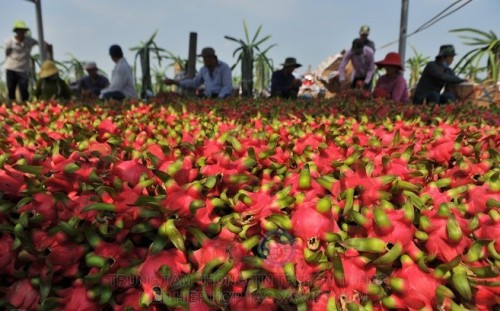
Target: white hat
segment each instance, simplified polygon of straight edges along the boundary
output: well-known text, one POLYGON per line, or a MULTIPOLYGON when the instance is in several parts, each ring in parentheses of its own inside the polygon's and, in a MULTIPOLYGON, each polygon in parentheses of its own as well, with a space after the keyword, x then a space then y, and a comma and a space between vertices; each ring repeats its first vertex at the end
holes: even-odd
POLYGON ((85 70, 96 69, 97 69, 97 66, 95 62, 87 62, 85 65, 85 70))

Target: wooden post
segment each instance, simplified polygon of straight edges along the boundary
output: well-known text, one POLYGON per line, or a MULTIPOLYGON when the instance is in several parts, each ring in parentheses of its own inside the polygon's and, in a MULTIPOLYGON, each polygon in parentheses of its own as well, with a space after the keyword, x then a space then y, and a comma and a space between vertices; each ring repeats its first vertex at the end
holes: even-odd
POLYGON ((189 46, 188 63, 187 74, 188 78, 192 78, 195 76, 196 68, 196 61, 197 41, 197 33, 193 32, 191 32, 189 38, 189 46))
MULTIPOLYGON (((195 76, 196 70, 196 66, 197 38, 197 33, 193 32, 191 32, 189 36, 189 48, 188 55, 187 74, 187 78, 192 78, 195 76)), ((186 91, 188 95, 194 96, 196 92, 196 90, 188 89, 186 91)))

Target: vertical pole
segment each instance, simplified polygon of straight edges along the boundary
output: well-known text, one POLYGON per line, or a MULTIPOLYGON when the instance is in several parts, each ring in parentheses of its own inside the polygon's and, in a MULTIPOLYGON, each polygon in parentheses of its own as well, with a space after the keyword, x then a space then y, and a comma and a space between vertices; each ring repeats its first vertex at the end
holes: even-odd
POLYGON ((401 57, 402 65, 404 68, 405 62, 406 40, 407 32, 408 16, 409 0, 402 0, 401 15, 400 27, 399 48, 399 53, 401 57))
POLYGON ((46 49, 43 31, 43 25, 41 7, 41 0, 32 0, 35 4, 36 9, 37 25, 38 33, 38 37, 40 52, 41 61, 44 62, 47 58, 46 49))
MULTIPOLYGON (((187 68, 187 78, 192 78, 195 76, 196 68, 196 62, 197 40, 197 33, 195 32, 190 32, 189 39, 188 61, 187 68)), ((188 95, 193 96, 195 95, 196 91, 191 89, 187 89, 186 92, 188 95)))
POLYGON ((193 32, 191 32, 189 38, 189 46, 188 63, 187 74, 188 78, 192 78, 195 76, 196 66, 196 61, 197 41, 197 33, 193 32))

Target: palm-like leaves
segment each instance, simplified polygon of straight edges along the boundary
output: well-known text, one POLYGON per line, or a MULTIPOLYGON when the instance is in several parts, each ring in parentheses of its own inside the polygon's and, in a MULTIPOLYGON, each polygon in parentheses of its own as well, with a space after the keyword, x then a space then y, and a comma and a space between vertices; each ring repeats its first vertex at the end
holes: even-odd
POLYGON ((238 55, 236 63, 232 67, 233 70, 237 65, 241 63, 241 79, 242 95, 248 97, 252 97, 253 87, 253 82, 254 76, 253 77, 254 60, 259 60, 258 66, 266 65, 266 64, 270 66, 270 62, 265 53, 276 44, 274 44, 269 47, 263 52, 259 54, 260 50, 260 45, 269 39, 272 36, 268 35, 261 39, 258 38, 262 29, 262 25, 259 26, 251 41, 246 22, 243 21, 245 40, 239 39, 229 36, 223 36, 229 40, 238 43, 239 47, 233 52, 233 56, 238 55), (257 52, 257 56, 255 59, 253 54, 257 52))
POLYGON ((61 63, 65 65, 64 67, 65 71, 65 76, 70 79, 72 75, 73 76, 75 80, 79 80, 84 77, 85 74, 84 69, 82 62, 78 60, 75 56, 70 53, 68 53, 70 59, 61 63))
POLYGON ((154 40, 156 36, 157 32, 156 30, 151 37, 145 42, 141 42, 138 46, 130 48, 131 51, 136 51, 134 62, 134 75, 136 78, 137 70, 137 60, 139 57, 141 64, 142 77, 141 84, 141 94, 145 95, 147 90, 153 90, 152 84, 150 62, 150 53, 154 53, 158 61, 158 63, 161 67, 161 58, 160 52, 166 51, 163 49, 158 47, 154 40))
POLYGON ((483 68, 478 68, 480 61, 485 57, 487 57, 487 66, 486 66, 488 78, 492 80, 496 83, 498 80, 498 71, 500 67, 500 38, 492 31, 487 32, 471 28, 460 28, 451 30, 450 32, 461 33, 466 33, 470 35, 461 35, 460 37, 466 40, 463 44, 475 47, 475 48, 464 55, 458 62, 455 67, 460 72, 471 69, 475 72, 483 70, 483 68))

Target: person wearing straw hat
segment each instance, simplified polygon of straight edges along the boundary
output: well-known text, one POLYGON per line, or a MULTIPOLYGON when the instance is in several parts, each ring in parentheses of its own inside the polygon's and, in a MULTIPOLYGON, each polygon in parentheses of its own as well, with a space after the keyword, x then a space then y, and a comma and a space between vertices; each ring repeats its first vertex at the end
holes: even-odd
POLYGON ((16 88, 18 88, 23 102, 29 99, 29 93, 28 89, 29 85, 29 75, 31 67, 30 57, 31 49, 39 42, 26 34, 29 30, 24 21, 14 21, 13 28, 14 35, 5 41, 4 46, 6 59, 5 60, 4 67, 6 71, 6 79, 9 99, 13 102, 16 98, 16 88))
POLYGON ((378 79, 375 87, 373 93, 374 96, 388 99, 398 103, 405 103, 409 101, 409 95, 406 81, 401 72, 404 70, 402 64, 401 58, 399 54, 394 52, 389 52, 384 59, 375 63, 378 68, 385 69, 385 74, 378 79))
POLYGON ((65 81, 59 77, 59 71, 55 63, 51 60, 47 60, 42 63, 40 72, 39 73, 40 78, 37 82, 35 90, 34 95, 38 100, 61 99, 67 100, 71 98, 71 91, 69 87, 65 81))
POLYGON ((87 62, 84 67, 88 75, 73 83, 75 89, 79 92, 81 96, 86 97, 99 97, 101 90, 102 90, 109 86, 109 80, 103 75, 99 73, 99 70, 95 62, 87 62))
POLYGON ((435 60, 428 63, 425 68, 416 87, 413 102, 415 104, 429 103, 438 104, 443 104, 456 101, 456 96, 452 90, 453 86, 466 81, 456 75, 450 67, 456 53, 453 45, 442 45, 440 48, 439 53, 435 58, 435 60))
POLYGON ((301 80, 296 78, 293 74, 294 70, 302 66, 302 65, 298 63, 294 57, 287 57, 282 65, 283 67, 282 69, 274 71, 272 75, 271 82, 271 97, 279 97, 287 99, 293 98, 291 99, 297 98, 298 93, 299 89, 302 84, 301 80))

